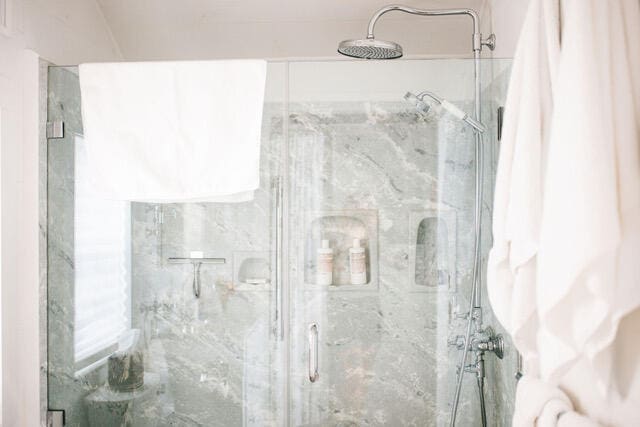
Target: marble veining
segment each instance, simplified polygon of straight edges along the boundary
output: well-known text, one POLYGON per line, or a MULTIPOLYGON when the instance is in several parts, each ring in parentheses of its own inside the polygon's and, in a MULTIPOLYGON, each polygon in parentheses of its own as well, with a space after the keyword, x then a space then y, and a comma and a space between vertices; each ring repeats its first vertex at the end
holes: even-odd
MULTIPOLYGON (((320 290, 311 291, 301 286, 302 279, 292 274, 293 309, 292 358, 292 425, 444 425, 447 420, 454 376, 443 374, 454 371, 453 354, 446 346, 446 338, 453 328, 449 319, 449 294, 456 288, 433 283, 431 292, 416 292, 414 271, 417 239, 420 221, 428 215, 443 223, 447 217, 463 229, 471 226, 473 171, 468 165, 472 155, 473 137, 465 127, 447 117, 422 119, 400 103, 303 104, 292 106, 290 130, 292 165, 292 243, 294 256, 303 253, 301 244, 310 221, 303 208, 364 210, 375 209, 379 217, 378 257, 370 262, 379 266, 379 286, 376 292, 324 293, 320 290), (306 377, 306 323, 317 322, 320 330, 320 379, 311 386, 306 377)), ((453 263, 437 262, 432 267, 446 271, 450 269, 453 277, 468 277, 470 268, 470 236, 454 233, 450 234, 453 263)), ((476 407, 472 388, 466 387, 461 408, 476 407)), ((473 410, 465 410, 470 416, 461 419, 461 425, 473 425, 473 410)), ((449 241, 440 243, 449 250, 449 241)))

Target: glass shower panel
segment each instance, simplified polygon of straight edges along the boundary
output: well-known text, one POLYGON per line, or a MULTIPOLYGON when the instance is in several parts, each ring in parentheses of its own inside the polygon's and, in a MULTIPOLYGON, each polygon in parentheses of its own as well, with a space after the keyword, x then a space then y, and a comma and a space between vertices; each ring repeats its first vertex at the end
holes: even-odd
MULTIPOLYGON (((355 61, 291 63, 289 72, 290 232, 290 304, 291 308, 290 399, 290 425, 447 425, 460 353, 447 345, 448 337, 463 330, 463 321, 454 315, 457 306, 464 307, 472 271, 474 191, 474 135, 470 128, 452 116, 437 110, 424 117, 402 99, 406 92, 432 91, 467 111, 473 112, 473 63, 467 60, 427 60, 419 61, 365 62, 355 61), (365 284, 352 278, 353 269, 361 268, 350 259, 350 248, 359 245, 365 248, 365 284)), ((477 392, 472 374, 465 381, 458 418, 459 425, 475 425, 479 419, 477 392)))
POLYGON ((76 68, 51 67, 49 71, 48 121, 64 121, 65 138, 48 140, 48 389, 49 409, 65 410, 66 426, 247 425, 282 425, 284 409, 284 382, 278 324, 282 309, 277 304, 277 200, 283 135, 284 87, 285 64, 269 64, 262 137, 261 185, 252 202, 161 204, 112 202, 96 199, 91 190, 83 150, 79 84, 76 68))
MULTIPOLYGON (((474 139, 471 129, 435 107, 424 117, 401 99, 406 92, 432 91, 471 113, 473 106, 473 64, 468 60, 366 61, 269 63, 261 159, 261 186, 253 202, 237 204, 190 203, 186 204, 117 203, 96 199, 87 181, 77 68, 51 67, 49 72, 48 121, 64 121, 65 136, 47 141, 48 408, 64 410, 68 426, 257 425, 447 425, 460 353, 449 341, 464 330, 473 261, 474 139), (113 378, 123 361, 135 370, 124 385, 113 378), (116 352, 127 345, 125 338, 138 343, 134 350, 116 352), (198 262, 200 256, 212 258, 211 262, 198 262)), ((489 127, 485 135, 485 180, 483 257, 490 246, 490 211, 497 149, 495 111, 505 97, 509 62, 483 61, 483 122, 489 127)), ((487 406, 490 423, 506 424, 512 411, 515 357, 508 344, 504 363, 487 356, 487 406)), ((478 425, 480 418, 475 376, 465 375, 457 425, 478 425)), ((485 323, 498 327, 485 300, 485 323)))

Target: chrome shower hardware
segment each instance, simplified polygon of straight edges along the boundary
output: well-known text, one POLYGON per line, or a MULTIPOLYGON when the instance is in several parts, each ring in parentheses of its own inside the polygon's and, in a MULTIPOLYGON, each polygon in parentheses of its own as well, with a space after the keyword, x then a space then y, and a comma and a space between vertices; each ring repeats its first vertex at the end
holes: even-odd
POLYGON ((495 334, 494 330, 489 326, 482 330, 475 332, 471 338, 470 343, 470 351, 493 352, 501 360, 504 356, 504 340, 502 334, 495 334))
POLYGON ((453 336, 450 336, 447 341, 448 345, 456 348, 459 350, 464 350, 465 344, 465 336, 463 335, 457 335, 453 336))
POLYGON ((176 264, 191 263, 193 267, 193 278, 192 285, 194 296, 197 298, 199 298, 201 292, 200 269, 203 263, 214 264, 226 264, 226 258, 215 258, 193 257, 169 257, 168 260, 169 263, 176 264))
POLYGON ((365 59, 395 59, 403 56, 403 49, 398 43, 376 39, 374 35, 375 26, 379 18, 386 13, 393 11, 398 11, 411 14, 423 16, 441 16, 466 15, 471 16, 473 23, 472 50, 476 53, 480 52, 483 46, 488 47, 491 51, 495 49, 495 37, 494 33, 485 39, 482 38, 479 25, 479 18, 477 12, 471 9, 452 9, 430 10, 414 8, 409 6, 401 5, 389 5, 381 8, 372 16, 369 22, 366 39, 359 39, 345 40, 340 43, 338 48, 338 52, 346 56, 365 59))
MULTIPOLYGON (((493 352, 501 360, 504 356, 504 340, 502 334, 495 334, 494 330, 489 326, 475 333, 471 336, 469 348, 466 350, 476 352, 493 352)), ((448 338, 447 343, 449 346, 457 348, 459 350, 465 349, 465 335, 453 335, 448 338)), ((465 372, 469 372, 467 368, 465 368, 465 372)))
POLYGON ((486 131, 486 126, 470 117, 462 110, 450 102, 445 100, 431 92, 427 91, 423 91, 416 95, 410 92, 405 93, 404 99, 413 104, 421 115, 426 115, 430 109, 430 106, 424 101, 424 97, 428 97, 443 107, 448 112, 457 118, 463 121, 472 127, 476 131, 482 133, 486 131))
MULTIPOLYGON (((475 237, 471 293, 464 342, 469 343, 472 336, 472 329, 477 332, 483 330, 481 295, 482 271, 481 248, 481 231, 483 192, 483 138, 484 126, 481 119, 481 98, 480 55, 484 45, 492 51, 495 47, 495 35, 491 35, 485 39, 481 36, 479 17, 475 10, 466 8, 433 10, 419 9, 403 5, 387 5, 376 11, 369 21, 366 39, 354 40, 345 40, 339 43, 338 52, 343 55, 364 59, 394 59, 403 56, 403 49, 398 43, 376 39, 374 33, 376 23, 381 16, 392 11, 396 11, 423 16, 441 16, 468 15, 472 20, 472 44, 474 71, 474 113, 472 118, 465 119, 466 114, 453 105, 442 105, 449 111, 472 126, 477 130, 474 134, 476 142, 474 155, 475 165, 475 188, 474 233, 475 237)), ((463 371, 458 375, 455 393, 453 398, 450 421, 450 426, 455 427, 458 404, 463 381, 463 371)), ((478 377, 478 386, 480 397, 482 422, 483 426, 487 426, 483 392, 484 378, 484 369, 480 369, 482 377, 478 377)), ((419 109, 424 111, 429 108, 422 99, 412 95, 410 100, 414 101, 419 109)), ((465 343, 461 357, 460 366, 465 366, 470 347, 465 343)), ((483 350, 476 353, 476 365, 483 365, 483 350)))
POLYGON ((309 351, 308 372, 308 376, 311 383, 315 382, 319 378, 318 365, 318 328, 317 324, 313 323, 309 325, 309 334, 308 338, 309 342, 309 351))

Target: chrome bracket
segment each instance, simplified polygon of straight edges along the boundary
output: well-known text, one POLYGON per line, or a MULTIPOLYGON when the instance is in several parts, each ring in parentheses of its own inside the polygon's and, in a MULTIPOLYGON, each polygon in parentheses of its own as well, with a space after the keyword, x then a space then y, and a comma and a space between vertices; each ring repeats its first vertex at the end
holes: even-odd
POLYGON ((64 138, 64 121, 54 121, 52 122, 46 122, 46 139, 57 139, 64 138))
POLYGON ((483 43, 482 42, 482 35, 479 33, 473 33, 472 36, 472 50, 475 51, 481 51, 483 43))
POLYGON ((495 34, 490 34, 487 38, 481 41, 481 45, 488 47, 492 52, 495 48, 496 44, 496 38, 495 34))
POLYGON ((46 417, 46 427, 63 427, 65 424, 65 414, 64 410, 48 410, 46 417))

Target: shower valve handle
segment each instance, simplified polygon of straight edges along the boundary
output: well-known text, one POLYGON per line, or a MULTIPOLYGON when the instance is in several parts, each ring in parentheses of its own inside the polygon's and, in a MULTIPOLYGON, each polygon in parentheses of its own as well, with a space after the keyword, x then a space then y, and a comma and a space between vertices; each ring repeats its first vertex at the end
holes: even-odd
POLYGON ((462 335, 457 335, 453 336, 450 336, 447 341, 447 344, 452 347, 456 347, 459 351, 460 350, 464 349, 465 345, 465 337, 462 335))

